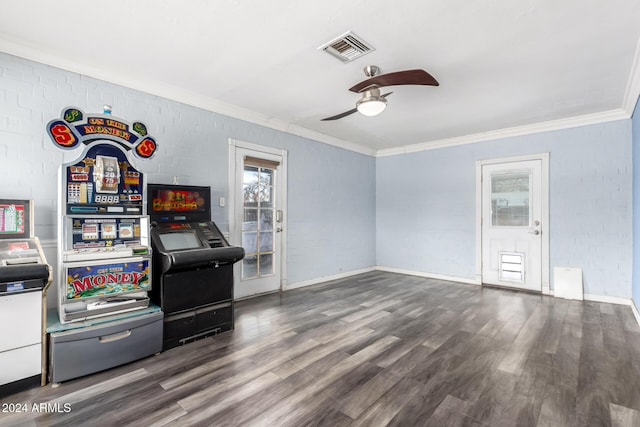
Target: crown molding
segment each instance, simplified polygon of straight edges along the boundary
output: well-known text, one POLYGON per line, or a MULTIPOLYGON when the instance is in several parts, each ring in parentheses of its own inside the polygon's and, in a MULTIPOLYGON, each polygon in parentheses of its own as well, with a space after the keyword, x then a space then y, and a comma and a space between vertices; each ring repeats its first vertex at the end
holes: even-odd
POLYGON ((624 119, 628 119, 630 115, 622 109, 616 109, 603 112, 538 123, 463 136, 426 142, 388 149, 378 150, 375 157, 382 157, 424 151, 493 140, 505 138, 578 127, 624 119))
POLYGON ((142 92, 179 102, 219 114, 283 132, 305 138, 369 156, 375 156, 375 149, 337 138, 301 127, 285 121, 230 104, 219 101, 209 97, 152 79, 140 79, 132 78, 116 73, 88 66, 45 52, 38 48, 14 42, 5 34, 0 33, 0 51, 11 55, 107 82, 142 92))
POLYGON ((624 96, 622 109, 631 117, 633 115, 635 107, 640 96, 640 37, 639 39, 636 48, 624 96))

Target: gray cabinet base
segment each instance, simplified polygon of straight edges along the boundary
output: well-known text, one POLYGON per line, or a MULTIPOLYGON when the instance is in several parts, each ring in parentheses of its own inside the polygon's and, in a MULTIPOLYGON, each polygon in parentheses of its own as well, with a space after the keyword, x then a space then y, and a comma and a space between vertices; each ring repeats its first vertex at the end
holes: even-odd
POLYGON ((52 333, 50 335, 50 381, 57 383, 97 372, 137 360, 158 353, 162 350, 163 323, 163 313, 159 311, 154 313, 123 319, 84 328, 52 333))

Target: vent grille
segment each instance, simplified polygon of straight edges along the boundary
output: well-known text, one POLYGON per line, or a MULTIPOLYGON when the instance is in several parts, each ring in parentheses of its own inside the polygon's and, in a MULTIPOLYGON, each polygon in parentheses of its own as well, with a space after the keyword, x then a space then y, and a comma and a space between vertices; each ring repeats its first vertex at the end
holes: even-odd
POLYGON ((342 62, 347 63, 352 61, 375 50, 372 46, 353 33, 352 32, 348 32, 318 48, 341 60, 342 62))

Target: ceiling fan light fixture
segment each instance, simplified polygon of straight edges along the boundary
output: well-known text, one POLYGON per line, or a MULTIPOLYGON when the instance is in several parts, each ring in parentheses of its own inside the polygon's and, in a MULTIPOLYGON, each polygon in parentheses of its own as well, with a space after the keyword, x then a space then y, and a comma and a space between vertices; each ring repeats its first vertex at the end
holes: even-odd
POLYGON ((380 91, 376 88, 365 92, 363 98, 362 98, 356 102, 356 107, 358 111, 362 114, 366 116, 375 116, 381 113, 386 109, 387 101, 384 97, 380 96, 380 91))

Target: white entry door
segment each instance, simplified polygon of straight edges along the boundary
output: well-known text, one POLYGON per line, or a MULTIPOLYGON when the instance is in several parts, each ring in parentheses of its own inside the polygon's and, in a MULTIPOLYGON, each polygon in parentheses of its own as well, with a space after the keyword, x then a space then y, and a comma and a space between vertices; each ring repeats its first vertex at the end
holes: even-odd
POLYGON ((234 273, 235 290, 233 295, 238 298, 280 290, 282 281, 282 249, 284 225, 284 213, 283 192, 286 175, 283 170, 284 156, 268 152, 235 146, 233 190, 233 219, 230 223, 232 241, 245 249, 245 258, 237 264, 234 273))
POLYGON ((543 234, 549 228, 544 222, 548 216, 543 209, 543 188, 542 159, 536 159, 503 163, 483 164, 481 168, 482 196, 481 240, 482 262, 482 283, 541 292, 543 287, 543 234))

